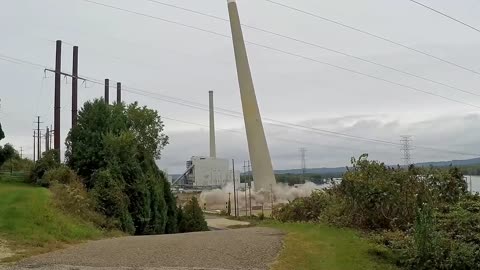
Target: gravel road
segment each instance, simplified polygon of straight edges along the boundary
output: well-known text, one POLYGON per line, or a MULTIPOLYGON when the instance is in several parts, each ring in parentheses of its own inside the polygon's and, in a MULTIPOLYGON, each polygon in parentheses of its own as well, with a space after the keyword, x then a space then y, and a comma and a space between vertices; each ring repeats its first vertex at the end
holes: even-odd
POLYGON ((212 269, 219 270, 268 269, 269 264, 273 262, 282 247, 283 233, 274 229, 256 227, 251 228, 168 235, 125 237, 90 242, 54 252, 27 259, 10 268, 12 270, 22 270, 31 269, 44 270, 48 269, 57 270, 99 270, 128 269, 143 270, 212 269))

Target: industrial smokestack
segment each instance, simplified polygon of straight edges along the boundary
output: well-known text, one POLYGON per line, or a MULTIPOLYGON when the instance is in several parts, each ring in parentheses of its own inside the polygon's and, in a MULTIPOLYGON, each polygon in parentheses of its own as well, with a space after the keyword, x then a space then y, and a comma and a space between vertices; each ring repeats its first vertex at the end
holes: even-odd
POLYGON ((210 157, 212 158, 216 158, 216 147, 215 132, 214 113, 213 91, 209 91, 209 116, 210 136, 210 157))
POLYGON ((262 190, 269 192, 276 183, 269 151, 259 110, 252 78, 239 17, 237 5, 235 0, 227 0, 234 48, 237 71, 241 97, 250 158, 252 162, 255 191, 262 190))

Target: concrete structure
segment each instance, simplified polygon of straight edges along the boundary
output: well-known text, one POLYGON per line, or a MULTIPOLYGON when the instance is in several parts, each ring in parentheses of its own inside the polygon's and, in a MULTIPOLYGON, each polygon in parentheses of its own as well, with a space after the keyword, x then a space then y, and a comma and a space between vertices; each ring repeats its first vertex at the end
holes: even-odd
MULTIPOLYGON (((190 160, 186 162, 186 172, 172 182, 173 185, 183 186, 187 188, 202 189, 206 189, 219 188, 225 186, 230 183, 233 183, 233 173, 230 168, 230 161, 226 159, 222 159, 198 156, 193 156, 190 160)), ((236 185, 240 185, 240 171, 236 170, 235 175, 236 185)))
POLYGON ((245 125, 248 143, 250 159, 252 163, 254 183, 255 183, 255 190, 260 190, 269 191, 272 185, 276 183, 269 151, 265 136, 263 125, 259 110, 249 64, 239 17, 237 5, 235 0, 227 0, 234 48, 238 79, 239 83, 245 125))

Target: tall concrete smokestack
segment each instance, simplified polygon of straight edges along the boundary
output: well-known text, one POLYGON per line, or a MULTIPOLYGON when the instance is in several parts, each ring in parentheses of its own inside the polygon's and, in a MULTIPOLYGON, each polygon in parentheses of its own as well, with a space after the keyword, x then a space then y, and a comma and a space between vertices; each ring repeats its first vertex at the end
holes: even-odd
POLYGON ((235 0, 227 0, 234 48, 238 78, 242 104, 250 158, 252 163, 253 174, 255 190, 271 191, 271 186, 276 183, 269 151, 259 110, 250 69, 242 31, 238 11, 237 5, 235 0))
POLYGON ((213 91, 209 91, 209 116, 210 136, 210 157, 212 158, 216 158, 216 147, 215 132, 214 113, 213 91))

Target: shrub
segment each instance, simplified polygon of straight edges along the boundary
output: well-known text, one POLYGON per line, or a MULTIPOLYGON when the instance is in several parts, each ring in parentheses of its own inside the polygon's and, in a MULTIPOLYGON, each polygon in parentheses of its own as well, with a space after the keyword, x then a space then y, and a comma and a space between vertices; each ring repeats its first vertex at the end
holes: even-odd
MULTIPOLYGON (((58 152, 55 150, 49 150, 44 153, 43 157, 38 160, 30 173, 30 175, 29 179, 31 183, 35 183, 42 184, 42 182, 40 181, 48 170, 56 168, 60 166, 60 164, 58 161, 58 152)), ((45 185, 48 186, 48 184, 45 185)))
POLYGON ((49 170, 45 172, 41 180, 42 180, 43 185, 47 185, 48 186, 54 183, 64 184, 65 185, 74 184, 77 182, 81 182, 81 181, 75 173, 65 165, 61 165, 61 166, 49 170))
POLYGON ((50 188, 55 206, 67 214, 72 215, 85 221, 91 222, 97 226, 109 229, 113 229, 113 226, 109 223, 107 218, 96 211, 96 205, 95 201, 87 191, 82 182, 76 176, 66 184, 55 181, 50 182, 50 188))
POLYGON ((293 222, 308 221, 319 221, 321 216, 321 215, 330 204, 331 197, 324 191, 315 191, 308 197, 301 198, 297 198, 287 204, 282 205, 275 207, 272 212, 272 216, 273 218, 282 222, 293 221, 293 222))
POLYGON ((184 208, 179 211, 179 218, 180 216, 179 225, 179 231, 183 233, 188 232, 207 231, 209 230, 202 211, 198 203, 197 197, 192 197, 186 204, 184 208))

